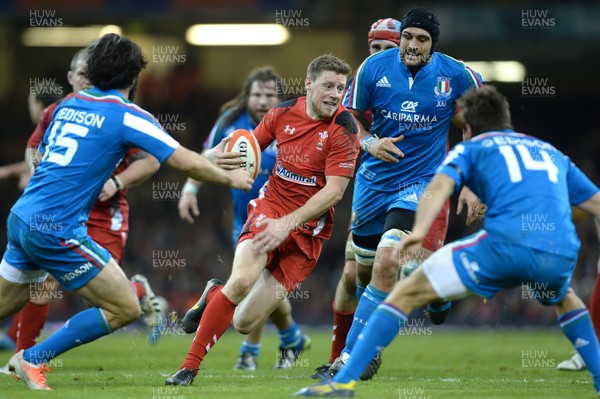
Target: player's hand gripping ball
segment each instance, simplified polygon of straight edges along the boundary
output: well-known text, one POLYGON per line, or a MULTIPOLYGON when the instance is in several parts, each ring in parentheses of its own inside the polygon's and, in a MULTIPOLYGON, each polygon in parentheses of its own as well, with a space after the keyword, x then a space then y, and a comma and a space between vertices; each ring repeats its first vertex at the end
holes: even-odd
POLYGON ((224 150, 226 152, 238 152, 241 154, 242 162, 240 167, 248 172, 249 176, 255 180, 260 170, 261 158, 261 153, 260 146, 255 136, 247 130, 243 129, 238 129, 231 133, 230 138, 224 150))

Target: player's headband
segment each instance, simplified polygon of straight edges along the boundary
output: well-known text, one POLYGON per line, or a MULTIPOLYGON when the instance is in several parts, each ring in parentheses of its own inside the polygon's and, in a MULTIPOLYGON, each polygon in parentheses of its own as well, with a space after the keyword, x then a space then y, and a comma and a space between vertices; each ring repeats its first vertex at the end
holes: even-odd
POLYGON ((376 40, 381 41, 386 41, 392 43, 396 46, 399 46, 400 36, 400 22, 395 19, 391 18, 387 18, 383 19, 380 19, 372 24, 371 28, 368 34, 368 45, 370 46, 372 41, 376 40))
POLYGON ((439 30, 439 21, 433 12, 425 8, 419 7, 421 8, 415 8, 409 11, 407 15, 401 20, 401 29, 403 30, 409 27, 415 27, 423 29, 429 33, 432 39, 431 55, 433 53, 438 43, 440 31, 439 30))

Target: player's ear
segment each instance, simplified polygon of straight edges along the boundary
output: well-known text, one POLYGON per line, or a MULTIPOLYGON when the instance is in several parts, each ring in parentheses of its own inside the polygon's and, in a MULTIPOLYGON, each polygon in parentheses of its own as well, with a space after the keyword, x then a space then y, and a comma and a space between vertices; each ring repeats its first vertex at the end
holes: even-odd
POLYGON ((310 88, 312 84, 312 81, 308 75, 305 79, 305 89, 308 91, 310 88))
POLYGON ((465 125, 462 129, 463 135, 462 133, 463 139, 463 141, 467 141, 471 139, 473 136, 473 132, 471 127, 469 124, 465 124, 465 125))
POLYGON ((69 70, 67 74, 67 79, 70 85, 73 86, 74 72, 70 70, 69 70))

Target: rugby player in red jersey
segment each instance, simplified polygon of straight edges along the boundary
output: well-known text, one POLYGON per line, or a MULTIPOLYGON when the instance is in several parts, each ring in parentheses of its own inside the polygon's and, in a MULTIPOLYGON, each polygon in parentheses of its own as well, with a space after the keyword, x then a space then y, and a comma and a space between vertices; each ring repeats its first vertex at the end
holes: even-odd
POLYGON ((180 369, 166 381, 166 385, 191 385, 204 357, 232 322, 239 332, 248 333, 268 317, 288 293, 292 291, 308 277, 318 260, 324 239, 328 239, 332 233, 334 207, 341 198, 353 174, 358 153, 358 125, 348 110, 340 104, 351 69, 345 62, 331 55, 322 55, 309 64, 305 82, 306 96, 280 104, 269 111, 254 132, 263 150, 275 139, 279 145, 275 168, 257 199, 250 201, 248 218, 238 242, 230 277, 224 285, 215 278, 209 281, 198 303, 184 317, 196 320, 199 324, 194 341, 180 369))

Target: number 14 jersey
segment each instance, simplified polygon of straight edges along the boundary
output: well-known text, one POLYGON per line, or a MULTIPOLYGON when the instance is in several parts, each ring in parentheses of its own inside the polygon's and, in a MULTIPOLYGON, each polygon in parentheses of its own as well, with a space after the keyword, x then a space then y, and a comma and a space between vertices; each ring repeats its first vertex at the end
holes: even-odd
POLYGON ((459 189, 464 183, 488 206, 484 227, 491 237, 516 244, 566 256, 577 256, 580 244, 572 222, 571 205, 577 205, 590 199, 599 189, 566 156, 550 144, 534 137, 506 130, 502 132, 491 132, 479 135, 454 147, 438 170, 454 179, 459 189))

